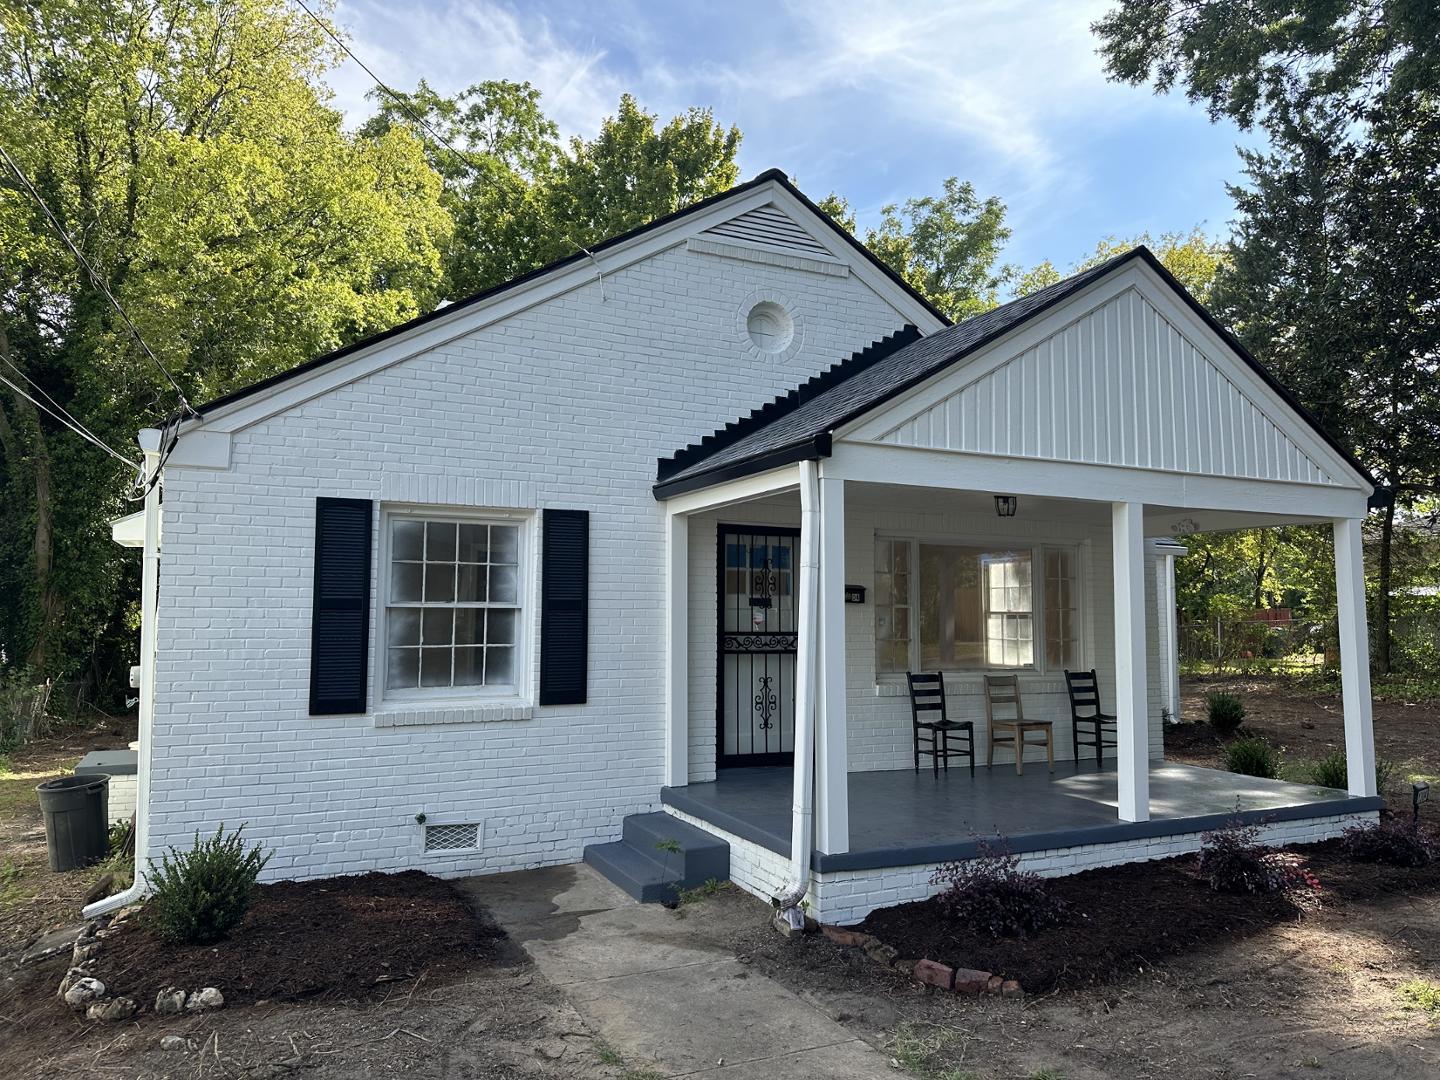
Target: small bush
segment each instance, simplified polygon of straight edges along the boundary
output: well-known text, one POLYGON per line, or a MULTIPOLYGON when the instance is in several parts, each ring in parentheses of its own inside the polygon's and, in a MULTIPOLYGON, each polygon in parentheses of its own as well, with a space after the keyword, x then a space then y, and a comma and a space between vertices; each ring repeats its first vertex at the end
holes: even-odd
MULTIPOLYGON (((1349 787, 1347 757, 1344 751, 1337 750, 1316 761, 1303 764, 1299 774, 1305 780, 1318 786, 1344 790, 1349 787)), ((1383 794, 1387 791, 1400 767, 1393 761, 1377 760, 1375 768, 1377 792, 1383 794)))
POLYGON ((980 840, 976 857, 943 864, 933 874, 930 884, 943 886, 937 898, 942 909, 953 919, 971 931, 1005 937, 1024 937, 1060 923, 1065 907, 1064 902, 1050 894, 1044 880, 1037 874, 1019 869, 1019 859, 1003 846, 997 848, 980 840))
POLYGON ((1263 778, 1275 779, 1279 777, 1281 762, 1279 753, 1264 739, 1256 736, 1250 736, 1233 741, 1225 749, 1226 768, 1231 772, 1263 778))
POLYGON ((1299 866, 1293 858, 1259 843, 1260 826, 1243 824, 1238 818, 1217 829, 1204 834, 1198 860, 1198 872, 1216 892, 1273 894, 1300 886, 1318 890, 1320 884, 1313 874, 1299 866))
POLYGON ((255 884, 269 857, 258 844, 246 851, 242 839, 243 827, 226 836, 223 823, 212 839, 201 841, 198 831, 191 851, 181 853, 172 847, 158 867, 151 861, 150 877, 151 895, 146 907, 158 935, 167 941, 192 944, 208 944, 219 940, 242 919, 249 905, 255 884))
POLYGON ((1228 737, 1234 734, 1244 722, 1246 715, 1246 709, 1240 698, 1232 694, 1218 692, 1208 695, 1206 703, 1209 723, 1222 737, 1228 737))
POLYGON ((1357 861, 1378 863, 1404 867, 1422 867, 1428 865, 1437 856, 1437 844, 1433 838, 1419 830, 1413 822, 1391 820, 1383 822, 1346 828, 1342 835, 1342 847, 1346 854, 1357 861))

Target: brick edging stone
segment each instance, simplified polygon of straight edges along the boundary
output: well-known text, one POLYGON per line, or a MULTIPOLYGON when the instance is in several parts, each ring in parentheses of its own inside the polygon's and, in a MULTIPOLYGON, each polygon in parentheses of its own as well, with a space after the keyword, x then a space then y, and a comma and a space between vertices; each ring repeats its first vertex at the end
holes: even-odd
POLYGON ((1010 999, 1025 997, 1019 981, 981 970, 952 967, 927 958, 917 960, 900 956, 897 950, 865 932, 824 924, 820 929, 826 938, 842 946, 860 948, 869 957, 881 966, 909 975, 920 984, 954 992, 977 995, 988 994, 1010 999))

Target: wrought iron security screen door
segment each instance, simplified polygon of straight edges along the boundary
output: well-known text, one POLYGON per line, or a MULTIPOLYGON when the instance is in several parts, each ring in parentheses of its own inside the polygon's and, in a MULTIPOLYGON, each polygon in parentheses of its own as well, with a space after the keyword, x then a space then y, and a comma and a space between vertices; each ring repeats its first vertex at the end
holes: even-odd
POLYGON ((719 529, 718 565, 719 569, 718 745, 717 766, 789 765, 793 760, 795 670, 797 646, 797 579, 798 529, 724 526, 719 529))

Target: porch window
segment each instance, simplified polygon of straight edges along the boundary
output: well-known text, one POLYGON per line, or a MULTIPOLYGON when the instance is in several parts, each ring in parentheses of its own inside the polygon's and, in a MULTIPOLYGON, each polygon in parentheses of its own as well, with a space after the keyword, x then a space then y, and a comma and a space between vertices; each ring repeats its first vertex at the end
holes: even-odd
POLYGON ((392 513, 388 518, 388 565, 383 635, 386 650, 384 688, 387 697, 485 696, 516 692, 520 662, 523 584, 521 580, 522 526, 516 522, 426 517, 392 513))
POLYGON ((1075 552, 1068 548, 994 550, 983 547, 877 537, 875 595, 877 672, 884 674, 910 670, 1021 669, 1041 666, 1056 669, 1077 663, 1075 552), (1037 621, 1044 627, 1042 656, 1036 657, 1037 621), (1043 580, 1036 583, 1036 565, 1042 566, 1043 580))

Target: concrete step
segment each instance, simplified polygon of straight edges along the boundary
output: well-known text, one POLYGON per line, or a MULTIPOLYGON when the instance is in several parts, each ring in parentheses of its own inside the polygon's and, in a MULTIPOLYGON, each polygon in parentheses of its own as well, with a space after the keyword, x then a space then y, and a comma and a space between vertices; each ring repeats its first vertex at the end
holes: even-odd
POLYGON ((584 861, 635 899, 643 903, 655 903, 675 900, 681 887, 681 876, 678 866, 669 869, 621 840, 611 843, 587 846, 584 851, 584 861))
POLYGON ((627 817, 623 823, 623 839, 618 842, 588 846, 584 851, 584 861, 640 902, 662 902, 675 900, 680 890, 698 887, 711 880, 729 880, 729 848, 727 843, 668 814, 653 813, 627 817))
POLYGON ((661 863, 668 861, 671 866, 679 865, 684 888, 694 888, 712 879, 722 881, 728 880, 730 867, 728 843, 667 813, 658 812, 628 816, 623 823, 623 841, 661 863), (665 851, 674 844, 679 846, 679 851, 665 851))

